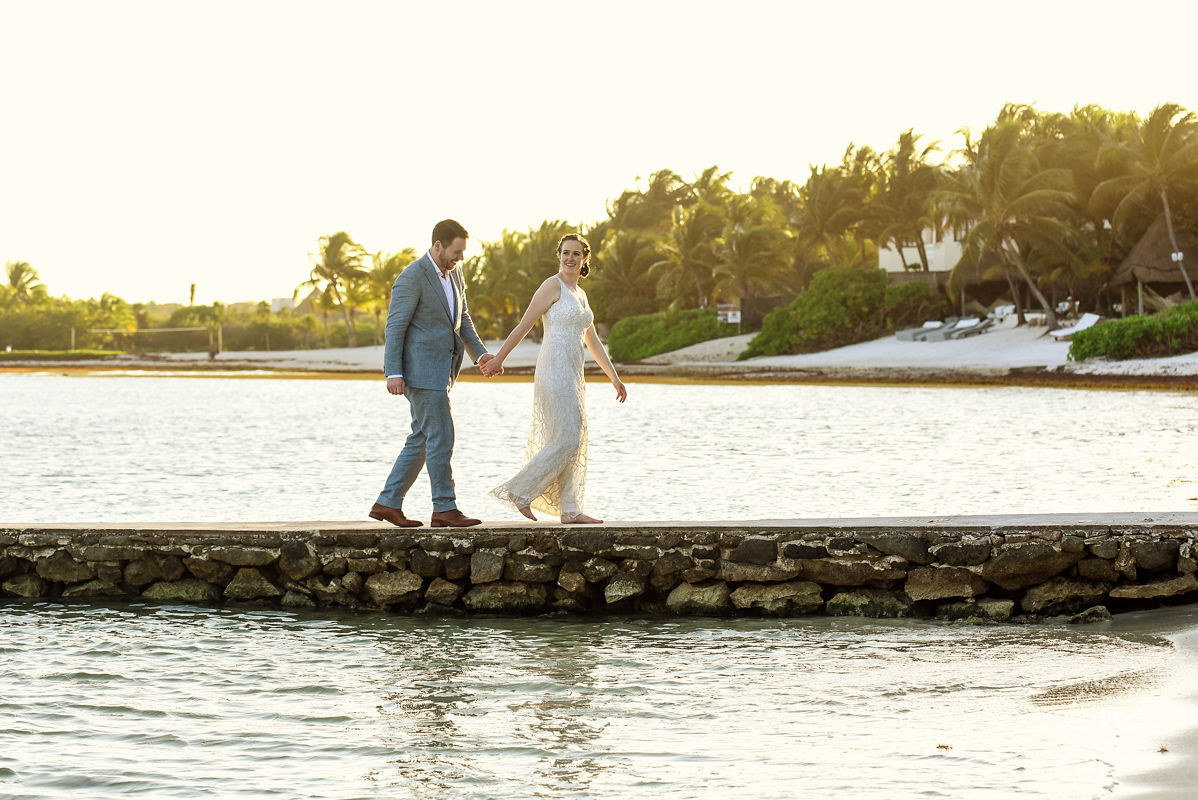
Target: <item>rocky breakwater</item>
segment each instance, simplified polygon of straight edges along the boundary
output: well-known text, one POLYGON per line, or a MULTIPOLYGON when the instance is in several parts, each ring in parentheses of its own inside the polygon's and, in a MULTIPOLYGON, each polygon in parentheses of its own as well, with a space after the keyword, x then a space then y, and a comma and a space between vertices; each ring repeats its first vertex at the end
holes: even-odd
POLYGON ((1102 604, 1118 609, 1198 599, 1198 515, 1174 514, 1146 521, 1096 515, 1066 519, 1028 517, 731 524, 617 525, 590 528, 544 525, 408 531, 358 524, 299 525, 45 526, 0 526, 0 594, 12 598, 132 598, 201 604, 230 602, 305 607, 334 607, 414 613, 730 615, 789 616, 819 614, 888 617, 913 616, 997 620, 1078 612, 1102 604))

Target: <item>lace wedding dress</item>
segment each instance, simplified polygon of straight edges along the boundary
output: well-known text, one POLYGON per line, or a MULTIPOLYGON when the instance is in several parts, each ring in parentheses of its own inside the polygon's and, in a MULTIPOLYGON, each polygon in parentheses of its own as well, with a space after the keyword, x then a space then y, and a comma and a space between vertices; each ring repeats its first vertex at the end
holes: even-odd
POLYGON ((583 362, 583 336, 594 320, 582 289, 571 290, 559 277, 561 296, 543 315, 544 333, 535 369, 532 422, 522 469, 512 478, 492 491, 491 495, 513 506, 528 506, 546 513, 570 518, 581 515, 586 476, 587 432, 583 362))

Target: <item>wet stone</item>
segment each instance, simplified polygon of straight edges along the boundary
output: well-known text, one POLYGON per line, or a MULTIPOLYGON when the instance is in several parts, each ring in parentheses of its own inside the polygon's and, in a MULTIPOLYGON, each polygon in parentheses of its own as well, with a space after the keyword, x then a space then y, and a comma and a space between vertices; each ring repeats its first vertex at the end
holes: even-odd
POLYGON ((30 573, 24 573, 10 578, 0 583, 0 589, 9 594, 25 598, 37 598, 46 595, 49 589, 48 583, 36 574, 30 573))
POLYGON ((541 583, 554 582, 556 575, 555 569, 546 564, 542 563, 541 559, 534 556, 516 555, 511 558, 504 567, 503 579, 507 581, 520 582, 541 583))
POLYGON ((124 581, 132 586, 139 587, 160 581, 173 581, 178 580, 184 576, 184 565, 178 557, 154 552, 148 552, 140 557, 128 563, 124 570, 124 581))
POLYGON ((234 566, 246 566, 251 567, 264 566, 273 562, 279 556, 275 551, 258 548, 230 546, 217 546, 209 548, 207 555, 210 559, 224 562, 234 566))
POLYGON ((502 577, 504 568, 504 558, 500 555, 484 551, 477 551, 471 555, 471 562, 470 581, 475 584, 483 584, 497 581, 502 577))
POLYGON ((291 540, 283 542, 280 548, 279 567, 283 573, 294 580, 301 580, 316 573, 320 567, 320 562, 310 547, 305 542, 291 540))
POLYGON ((75 583, 93 578, 95 574, 94 569, 84 563, 78 562, 66 550, 59 550, 51 556, 38 562, 36 566, 36 573, 45 580, 63 583, 75 583))
POLYGON ((893 533, 880 535, 868 539, 868 544, 883 554, 899 556, 912 563, 922 565, 931 563, 935 560, 929 551, 929 543, 925 537, 907 534, 893 533))
POLYGON ((236 569, 230 565, 202 558, 189 557, 183 560, 183 564, 192 575, 206 582, 223 585, 232 577, 236 569))
POLYGON ((733 608, 728 585, 723 581, 707 584, 682 583, 667 596, 666 605, 671 612, 682 615, 722 616, 731 613, 733 608))
POLYGON ((596 557, 587 560, 582 566, 581 573, 588 582, 593 583, 601 583, 607 580, 618 572, 617 565, 603 558, 596 557))
POLYGON ((414 572, 406 571, 392 571, 372 575, 365 580, 365 589, 372 602, 376 605, 384 607, 413 599, 423 585, 423 579, 414 572))
POLYGON ((433 580, 425 592, 424 596, 427 601, 444 606, 453 606, 464 591, 462 587, 450 581, 438 577, 433 580))
POLYGON ((421 549, 412 549, 409 567, 412 572, 423 577, 430 578, 440 576, 444 569, 444 562, 439 558, 421 549))
POLYGON ((728 559, 733 562, 762 565, 772 564, 778 559, 778 546, 776 540, 756 537, 747 537, 729 553, 728 559))
POLYGON ((1161 540, 1159 541, 1138 542, 1130 545, 1130 552, 1136 563, 1137 567, 1151 571, 1175 570, 1180 544, 1175 540, 1161 540))
POLYGON ((142 597, 152 600, 168 602, 177 602, 203 604, 214 603, 220 599, 220 591, 214 586, 196 578, 184 578, 177 581, 165 581, 152 584, 142 592, 142 597))
POLYGON ((930 548, 930 552, 940 564, 954 566, 973 566, 982 564, 991 556, 992 544, 988 538, 965 538, 958 542, 937 545, 930 548))
POLYGON ((273 598, 282 596, 282 592, 263 576, 257 568, 244 567, 239 569, 233 579, 225 586, 223 594, 227 599, 243 601, 261 598, 273 598))
POLYGON ((446 579, 453 581, 463 579, 470 575, 471 569, 471 556, 466 554, 455 554, 446 560, 444 566, 446 579))

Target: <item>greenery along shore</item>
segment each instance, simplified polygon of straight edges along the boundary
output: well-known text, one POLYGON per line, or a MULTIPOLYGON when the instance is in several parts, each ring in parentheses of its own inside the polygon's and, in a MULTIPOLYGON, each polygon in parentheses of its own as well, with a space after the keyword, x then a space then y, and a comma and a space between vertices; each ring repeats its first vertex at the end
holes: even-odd
MULTIPOLYGON (((1007 105, 979 135, 966 135, 964 149, 950 154, 908 129, 886 153, 849 144, 840 164, 811 166, 803 182, 757 176, 745 192, 730 188, 731 175, 713 166, 689 181, 666 169, 610 202, 606 219, 586 226, 548 220, 523 232, 506 231, 463 265, 473 316, 482 335, 499 339, 517 323, 524 304, 555 263, 555 243, 564 232, 581 228, 594 246, 594 273, 586 284, 599 324, 612 331, 616 356, 642 358, 653 339, 672 348, 732 331, 715 323, 715 305, 733 303, 752 321, 777 308, 751 353, 799 352, 858 341, 948 310, 971 275, 1005 282, 1022 318, 1025 304, 1056 324, 1056 299, 1072 298, 1071 310, 1117 316, 1110 282, 1116 268, 1162 212, 1175 250, 1178 232, 1198 231, 1198 119, 1184 108, 1165 103, 1145 118, 1088 104, 1066 112, 1044 112, 1025 105, 1007 105), (914 249, 908 270, 929 270, 924 234, 929 231, 960 238, 965 248, 943 296, 920 289, 888 288, 878 265, 878 248, 914 249)), ((227 306, 132 304, 109 294, 88 301, 51 297, 31 264, 10 260, 0 298, 0 348, 204 349, 208 334, 164 329, 220 326, 226 350, 292 349, 380 343, 392 281, 424 246, 371 253, 344 231, 320 238, 307 279, 295 287, 296 308, 273 309, 268 301, 227 306)), ((1163 336, 1181 348, 1194 337, 1163 336)), ((1189 276, 1180 268, 1177 275, 1193 298, 1189 276)))

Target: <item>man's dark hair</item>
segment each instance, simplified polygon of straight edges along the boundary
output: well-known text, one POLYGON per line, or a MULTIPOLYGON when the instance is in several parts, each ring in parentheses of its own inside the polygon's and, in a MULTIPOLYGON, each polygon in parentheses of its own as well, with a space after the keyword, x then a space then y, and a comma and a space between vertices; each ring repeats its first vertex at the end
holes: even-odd
POLYGON ((469 235, 465 228, 458 222, 452 219, 446 219, 437 223, 432 230, 431 245, 439 241, 446 249, 457 238, 469 239, 469 235))

